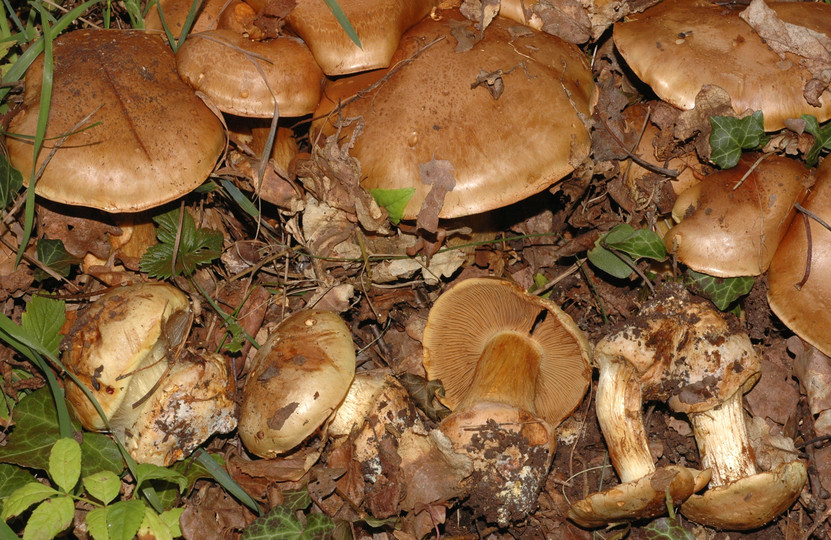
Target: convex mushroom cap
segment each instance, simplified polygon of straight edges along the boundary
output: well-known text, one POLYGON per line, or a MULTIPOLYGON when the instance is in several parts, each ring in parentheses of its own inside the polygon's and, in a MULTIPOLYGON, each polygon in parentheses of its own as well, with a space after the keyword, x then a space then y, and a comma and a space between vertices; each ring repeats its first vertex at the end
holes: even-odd
POLYGON ((320 99, 323 80, 323 75, 305 44, 297 38, 288 36, 260 42, 251 40, 230 30, 215 30, 191 35, 180 48, 176 56, 179 74, 191 86, 209 96, 219 109, 226 113, 249 117, 270 118, 278 111, 281 117, 303 116, 314 111, 320 99), (275 110, 275 98, 278 106, 275 110))
MULTIPOLYGON (((821 123, 831 117, 831 97, 826 90, 819 97, 820 107, 811 106, 802 93, 813 76, 801 63, 801 57, 786 52, 784 61, 772 50, 752 27, 738 16, 742 8, 700 0, 668 0, 614 25, 614 44, 637 76, 651 87, 660 98, 682 109, 693 109, 697 93, 707 84, 719 86, 729 93, 735 113, 760 110, 764 113, 765 129, 771 131, 783 128, 785 120, 807 114, 816 116, 821 123)), ((805 27, 831 37, 831 6, 820 3, 769 2, 782 21, 805 27)))
POLYGON ((474 470, 469 485, 468 504, 488 520, 504 526, 523 517, 535 501, 547 473, 556 447, 554 428, 578 406, 591 379, 588 358, 590 347, 585 337, 570 317, 549 301, 529 295, 512 283, 498 279, 475 278, 462 281, 442 295, 431 308, 423 338, 425 368, 429 378, 442 380, 445 392, 442 402, 454 412, 441 423, 440 428, 451 440, 456 451, 472 457, 474 470))
POLYGON ((673 217, 680 222, 663 237, 668 251, 676 253, 679 260, 694 270, 718 277, 748 276, 761 274, 767 269, 794 216, 794 202, 801 202, 813 180, 810 172, 801 162, 772 154, 758 161, 762 154, 749 153, 742 156, 737 166, 711 174, 679 196, 673 209, 673 217))
POLYGON ((257 353, 243 391, 239 422, 240 437, 248 450, 261 457, 270 458, 290 450, 314 433, 336 410, 346 396, 355 374, 355 353, 350 331, 336 313, 318 310, 306 310, 295 313, 282 321, 257 353))
POLYGON ((334 76, 388 67, 403 33, 430 13, 431 8, 438 4, 438 0, 352 0, 339 4, 356 32, 361 44, 360 48, 352 41, 323 0, 299 0, 287 18, 287 22, 309 46, 317 62, 328 76, 334 76))
POLYGON ((64 345, 63 363, 67 371, 74 374, 98 402, 107 419, 102 418, 78 385, 67 381, 66 395, 80 421, 88 430, 101 431, 111 428, 137 461, 167 465, 185 456, 215 432, 228 432, 236 426, 233 379, 221 357, 199 356, 177 357, 193 321, 187 296, 174 287, 161 283, 143 283, 114 289, 85 308, 73 326, 64 345))
MULTIPOLYGON (((828 277, 831 270, 831 232, 813 218, 799 214, 792 222, 785 236, 779 245, 768 272, 768 299, 771 308, 784 324, 801 337, 827 355, 831 355, 831 337, 828 330, 831 326, 831 282, 828 277), (806 221, 810 230, 810 241, 806 233, 806 221)), ((805 208, 827 223, 831 221, 831 160, 826 158, 816 171, 816 182, 803 204, 805 208)))
MULTIPOLYGON (((451 12, 442 12, 441 22, 427 18, 405 34, 392 63, 410 58, 376 88, 344 106, 339 116, 345 119, 361 118, 337 131, 337 101, 355 93, 355 85, 348 77, 327 85, 317 117, 329 115, 328 119, 315 124, 313 131, 348 139, 359 124, 363 131, 348 152, 360 162, 364 189, 415 189, 403 213, 404 219, 415 219, 432 189, 432 205, 440 205, 439 218, 459 217, 503 207, 542 191, 572 171, 589 154, 590 138, 582 119, 590 117, 596 96, 594 81, 584 54, 575 46, 557 38, 528 29, 517 35, 510 33, 514 23, 497 17, 485 31, 483 39, 464 52, 455 52, 462 44, 453 36, 466 28, 475 35, 472 23, 451 12), (419 49, 424 48, 416 58, 411 58, 419 49)), ((386 73, 373 74, 377 81, 386 73)))
MULTIPOLYGON (((221 123, 176 74, 173 54, 159 35, 127 30, 80 30, 62 35, 54 41, 53 89, 45 144, 38 157, 37 166, 41 167, 57 141, 63 140, 36 185, 36 192, 47 199, 66 204, 95 207, 110 212, 142 211, 163 204, 189 193, 208 177, 224 147, 224 133, 221 123)), ((36 130, 43 75, 42 54, 27 71, 24 101, 9 124, 9 133, 33 136, 36 130)), ((6 141, 11 163, 28 181, 33 164, 33 148, 30 140, 7 136, 6 141)))

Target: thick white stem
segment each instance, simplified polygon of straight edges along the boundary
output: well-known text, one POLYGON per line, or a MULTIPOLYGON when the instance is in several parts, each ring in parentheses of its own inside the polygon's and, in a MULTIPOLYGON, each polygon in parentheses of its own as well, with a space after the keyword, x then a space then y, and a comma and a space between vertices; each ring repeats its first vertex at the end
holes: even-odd
POLYGON ((636 371, 626 362, 599 354, 596 359, 599 363, 600 373, 596 401, 597 415, 609 452, 611 460, 623 483, 637 480, 655 471, 654 462, 649 449, 647 437, 643 423, 641 386, 636 371))
POLYGON ((748 477, 756 474, 753 451, 746 430, 742 396, 740 389, 716 408, 703 412, 689 414, 694 428, 694 433, 701 457, 702 467, 712 469, 711 487, 729 484, 741 478, 748 477))

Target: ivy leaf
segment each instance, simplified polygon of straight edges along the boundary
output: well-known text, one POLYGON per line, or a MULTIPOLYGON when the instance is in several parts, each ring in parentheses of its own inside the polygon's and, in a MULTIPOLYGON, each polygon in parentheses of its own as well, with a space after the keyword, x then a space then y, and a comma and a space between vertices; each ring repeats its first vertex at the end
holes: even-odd
POLYGON ((594 266, 619 279, 624 279, 631 275, 635 260, 641 258, 647 258, 655 260, 664 260, 667 256, 666 250, 660 237, 655 232, 648 229, 635 230, 630 224, 619 224, 595 242, 595 247, 587 253, 588 258, 594 266), (615 249, 617 253, 610 250, 615 249))
POLYGON ((172 268, 174 250, 179 223, 180 209, 175 209, 152 219, 158 224, 157 237, 160 243, 150 247, 141 258, 140 269, 151 277, 165 279, 182 274, 191 275, 198 266, 209 263, 220 256, 222 248, 223 238, 221 233, 209 229, 201 228, 197 229, 193 218, 186 210, 183 217, 181 235, 178 251, 176 257, 175 268, 172 268))
POLYGON ((304 527, 302 523, 296 515, 289 508, 282 506, 276 506, 265 515, 253 521, 241 534, 241 540, 298 540, 302 538, 304 527))
POLYGON ((73 499, 67 495, 46 500, 34 509, 27 522, 23 535, 23 540, 37 540, 53 538, 72 524, 75 508, 73 499))
POLYGON ((307 489, 299 489, 301 490, 285 491, 283 493, 283 506, 292 511, 307 509, 311 503, 311 498, 307 489))
MULTIPOLYGON (((70 273, 72 264, 80 264, 80 259, 69 254, 66 250, 62 241, 58 239, 52 239, 42 238, 38 240, 36 248, 37 260, 39 261, 63 277, 68 277, 70 273)), ((52 276, 42 270, 38 269, 35 274, 36 279, 42 280, 52 276)))
POLYGON ((71 438, 61 438, 54 444, 50 453, 48 471, 54 483, 65 492, 70 492, 77 483, 80 477, 81 461, 81 448, 77 441, 71 438))
POLYGON ((390 189, 373 189, 369 190, 378 205, 386 209, 389 215, 390 222, 397 226, 403 216, 404 210, 415 192, 415 188, 390 189))
POLYGON ((710 118, 711 128, 710 141, 711 151, 710 159, 718 166, 723 169, 731 168, 738 163, 743 149, 753 149, 764 145, 768 139, 764 132, 762 111, 756 111, 750 116, 741 119, 737 118, 721 116, 714 116, 710 118))
POLYGON ((688 269, 686 273, 691 282, 692 288, 699 294, 711 300, 719 310, 724 311, 728 309, 737 299, 749 293, 754 283, 755 279, 751 277, 718 278, 688 269))
POLYGON ((805 159, 808 166, 812 167, 817 164, 820 151, 824 148, 831 149, 831 122, 820 128, 816 117, 812 115, 802 115, 801 117, 805 123, 805 131, 814 136, 815 139, 814 144, 806 155, 805 159))
POLYGON ((11 495, 14 491, 30 483, 35 482, 35 477, 30 472, 15 465, 0 463, 0 499, 5 499, 11 495))
POLYGON ((5 209, 12 201, 15 195, 21 188, 23 184, 22 174, 11 166, 5 154, 0 152, 0 209, 5 209))
POLYGON ((680 524, 677 519, 666 517, 662 517, 651 521, 643 530, 644 538, 650 540, 695 540, 695 536, 680 524))
POLYGON ((59 352, 59 347, 62 337, 59 332, 65 321, 65 302, 43 296, 35 295, 27 305, 21 319, 21 328, 28 333, 27 337, 42 346, 53 354, 57 356, 59 352))
POLYGON ((309 514, 306 518, 306 524, 303 532, 301 535, 301 539, 315 540, 321 538, 326 538, 329 533, 334 529, 335 525, 332 519, 327 515, 313 513, 315 514, 309 514))

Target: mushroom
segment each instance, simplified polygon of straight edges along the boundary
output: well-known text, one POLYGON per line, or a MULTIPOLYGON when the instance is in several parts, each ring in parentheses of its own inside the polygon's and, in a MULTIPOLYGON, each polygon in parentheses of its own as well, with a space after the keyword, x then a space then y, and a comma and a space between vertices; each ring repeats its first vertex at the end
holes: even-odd
POLYGON ((386 67, 390 65, 391 59, 398 46, 399 40, 405 31, 429 14, 431 9, 438 4, 438 0, 353 0, 339 4, 361 42, 360 47, 351 40, 328 6, 319 0, 299 0, 287 18, 287 22, 309 46, 317 62, 328 76, 334 76, 386 67))
POLYGON ((442 380, 445 392, 441 401, 454 412, 441 423, 440 428, 451 440, 456 451, 468 455, 473 461, 474 472, 468 482, 468 503, 489 521, 503 525, 523 517, 532 507, 547 474, 556 446, 553 430, 579 405, 590 380, 589 343, 571 318, 550 301, 527 294, 518 286, 506 281, 488 278, 475 278, 462 281, 444 293, 433 305, 423 334, 424 366, 429 378, 442 380))
MULTIPOLYGON (((48 199, 65 204, 93 207, 110 212, 135 212, 149 209, 179 198, 199 186, 209 175, 224 147, 225 138, 221 123, 176 74, 173 55, 160 36, 138 31, 79 30, 62 35, 54 41, 53 89, 45 145, 37 160, 37 167, 41 168, 57 142, 62 141, 37 182, 35 192, 48 199)), ((41 55, 28 70, 23 103, 9 123, 8 132, 21 135, 34 135, 38 118, 43 71, 41 55)), ((23 172, 26 182, 34 165, 31 140, 7 136, 6 143, 12 165, 23 172)))
POLYGON ((405 34, 392 62, 401 64, 394 70, 362 76, 365 83, 385 77, 383 84, 376 85, 335 111, 339 101, 354 93, 357 85, 347 77, 326 85, 325 99, 314 116, 329 118, 313 124, 313 133, 355 140, 348 152, 360 162, 362 185, 368 189, 415 189, 403 212, 403 219, 415 219, 422 206, 430 206, 442 218, 458 217, 499 208, 538 193, 572 171, 589 153, 590 137, 582 120, 590 116, 596 97, 595 85, 584 54, 576 47, 557 38, 528 29, 515 36, 512 22, 497 17, 485 31, 483 40, 473 43, 462 38, 471 25, 456 12, 443 11, 441 21, 425 19, 405 34), (448 161, 452 173, 444 176, 428 173, 432 161, 448 161), (338 117, 356 119, 349 126, 335 122, 338 117), (534 133, 533 137, 516 136, 520 132, 534 133), (456 52, 467 44, 470 50, 456 52))
POLYGON ((675 252, 679 260, 696 271, 719 277, 729 277, 757 275, 766 270, 794 215, 793 203, 802 201, 813 179, 810 172, 801 162, 780 156, 750 153, 743 155, 737 167, 711 174, 679 196, 673 209, 673 217, 680 222, 664 236, 664 242, 669 252, 675 252))
POLYGON ((350 332, 342 320, 332 312, 317 310, 306 310, 295 313, 281 322, 256 354, 242 393, 238 430, 241 440, 249 451, 260 457, 271 458, 289 451, 313 434, 337 410, 347 393, 355 373, 355 352, 350 332))
POLYGON ((251 40, 230 30, 216 30, 191 35, 177 53, 178 70, 183 79, 196 89, 208 95, 221 111, 247 117, 272 118, 277 110, 281 117, 301 116, 313 112, 320 99, 323 75, 305 44, 297 38, 287 36, 261 42, 251 40))
POLYGON ((85 308, 74 324, 64 344, 63 365, 92 393, 106 417, 101 416, 79 386, 71 380, 66 383, 66 395, 83 427, 96 432, 111 429, 137 461, 165 465, 185 456, 215 432, 225 433, 236 427, 233 379, 223 360, 215 355, 178 356, 193 319, 187 295, 165 283, 141 283, 112 290, 85 308))
MULTIPOLYGON (((682 109, 693 109, 697 93, 707 84, 719 86, 729 93, 735 113, 760 110, 764 113, 765 130, 774 131, 783 128, 785 120, 805 114, 815 115, 821 123, 831 117, 831 99, 826 92, 819 96, 820 107, 809 104, 802 92, 814 75, 800 62, 800 57, 789 52, 780 57, 739 15, 740 7, 713 3, 703 0, 668 0, 614 25, 614 40, 616 47, 637 76, 652 88, 660 98, 682 109)), ((820 3, 770 2, 771 6, 782 20, 831 36, 831 6, 820 3)))
MULTIPOLYGON (((828 288, 828 273, 831 269, 831 233, 813 217, 803 214, 794 219, 779 246, 768 270, 768 298, 771 309, 784 324, 806 341, 827 355, 831 355, 831 341, 828 330, 831 320, 831 292, 828 288)), ((810 212, 827 223, 831 220, 831 161, 827 157, 816 170, 816 182, 802 205, 810 212)))

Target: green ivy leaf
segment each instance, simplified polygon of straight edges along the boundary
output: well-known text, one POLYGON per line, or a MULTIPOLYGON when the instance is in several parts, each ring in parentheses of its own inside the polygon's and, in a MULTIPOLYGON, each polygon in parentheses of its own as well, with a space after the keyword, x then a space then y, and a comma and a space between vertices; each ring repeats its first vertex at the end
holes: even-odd
POLYGON ((54 496, 61 495, 58 491, 46 485, 36 482, 24 485, 13 492, 5 502, 0 518, 5 521, 11 517, 18 516, 31 506, 54 496))
POLYGON ((711 127, 710 141, 711 151, 710 159, 718 166, 723 169, 731 168, 738 163, 743 149, 755 149, 765 144, 768 139, 764 134, 763 115, 762 111, 756 111, 750 116, 741 119, 737 118, 721 116, 710 117, 711 127))
POLYGON ((104 504, 109 504, 119 493, 121 486, 121 481, 118 476, 110 471, 102 471, 83 478, 83 485, 89 495, 104 504))
POLYGON ((636 259, 641 258, 647 258, 658 261, 665 260, 668 255, 662 239, 655 231, 645 228, 632 231, 627 237, 616 240, 612 240, 607 236, 606 241, 606 245, 618 250, 626 253, 636 259))
POLYGON ((59 332, 65 321, 65 302, 43 296, 35 295, 27 305, 26 309, 21 318, 21 327, 28 332, 28 337, 48 350, 53 354, 57 356, 59 352, 59 347, 62 337, 59 332))
MULTIPOLYGON (((52 239, 42 238, 37 241, 36 251, 37 260, 44 264, 63 277, 68 277, 70 273, 72 264, 80 264, 80 259, 69 254, 66 250, 62 241, 58 239, 52 239)), ((51 277, 50 275, 42 270, 38 269, 35 273, 36 279, 41 280, 51 277)))
POLYGON ((241 540, 299 540, 303 532, 303 525, 294 513, 284 506, 275 506, 265 515, 253 521, 241 534, 241 540))
POLYGON ((67 495, 46 500, 34 509, 27 522, 23 535, 23 540, 50 540, 66 529, 72 524, 75 508, 73 499, 67 495))
POLYGON ((378 205, 386 209, 388 213, 391 223, 397 225, 403 217, 404 210, 415 192, 415 188, 390 189, 373 189, 369 190, 378 205))
POLYGON ((21 188, 23 184, 22 174, 11 166, 5 154, 0 152, 0 209, 5 209, 13 200, 16 194, 21 188))
POLYGON ((18 489, 26 485, 35 481, 35 476, 23 468, 10 464, 0 463, 0 499, 5 499, 18 489))
POLYGON ((180 473, 168 468, 162 467, 156 465, 143 463, 138 465, 135 469, 137 488, 138 490, 145 482, 155 480, 160 480, 178 485, 180 492, 184 491, 188 486, 188 479, 180 473))
POLYGON ((143 502, 134 499, 126 501, 119 501, 112 505, 107 507, 107 527, 110 540, 131 540, 135 537, 144 518, 145 506, 143 502))
POLYGON ((805 123, 805 131, 815 137, 814 144, 805 157, 806 162, 809 167, 814 167, 817 163, 820 152, 823 148, 827 149, 831 149, 831 122, 820 128, 816 117, 812 115, 802 115, 801 117, 805 123))
POLYGON ((88 531, 94 540, 109 540, 109 536, 107 524, 107 514, 108 510, 107 506, 102 508, 96 508, 88 512, 86 516, 86 522, 88 531))
POLYGON ((749 293, 754 283, 755 279, 751 277, 718 278, 688 269, 686 272, 693 288, 697 293, 711 300, 719 310, 724 311, 728 309, 737 299, 749 293))
POLYGON ((328 515, 314 513, 306 515, 306 524, 301 536, 302 539, 307 540, 316 540, 325 537, 334 529, 335 525, 332 519, 328 515))
POLYGON ((660 236, 648 229, 635 230, 630 224, 621 224, 616 226, 596 241, 594 248, 587 253, 588 259, 594 266, 619 279, 624 279, 631 275, 635 260, 639 258, 649 258, 655 260, 663 260, 668 256, 660 236), (606 247, 616 250, 620 253, 615 253, 606 247))
POLYGON ((48 471, 54 483, 65 492, 70 492, 75 486, 80 478, 81 458, 81 448, 77 441, 71 438, 60 438, 53 446, 50 453, 48 471))
POLYGON ((179 222, 179 209, 175 209, 152 219, 158 224, 157 235, 159 243, 149 248, 142 257, 140 263, 140 269, 151 277, 165 279, 182 274, 191 275, 198 266, 209 263, 220 256, 222 248, 223 238, 221 233, 209 229, 201 228, 197 229, 192 216, 186 210, 182 220, 181 236, 174 269, 173 264, 173 256, 179 222))
POLYGON ((283 494, 283 506, 292 511, 307 509, 311 503, 311 498, 307 489, 300 489, 302 490, 284 491, 283 494))
POLYGON ((650 540, 695 540, 693 533, 687 530, 675 519, 667 517, 661 517, 650 522, 643 530, 645 539, 650 540))

